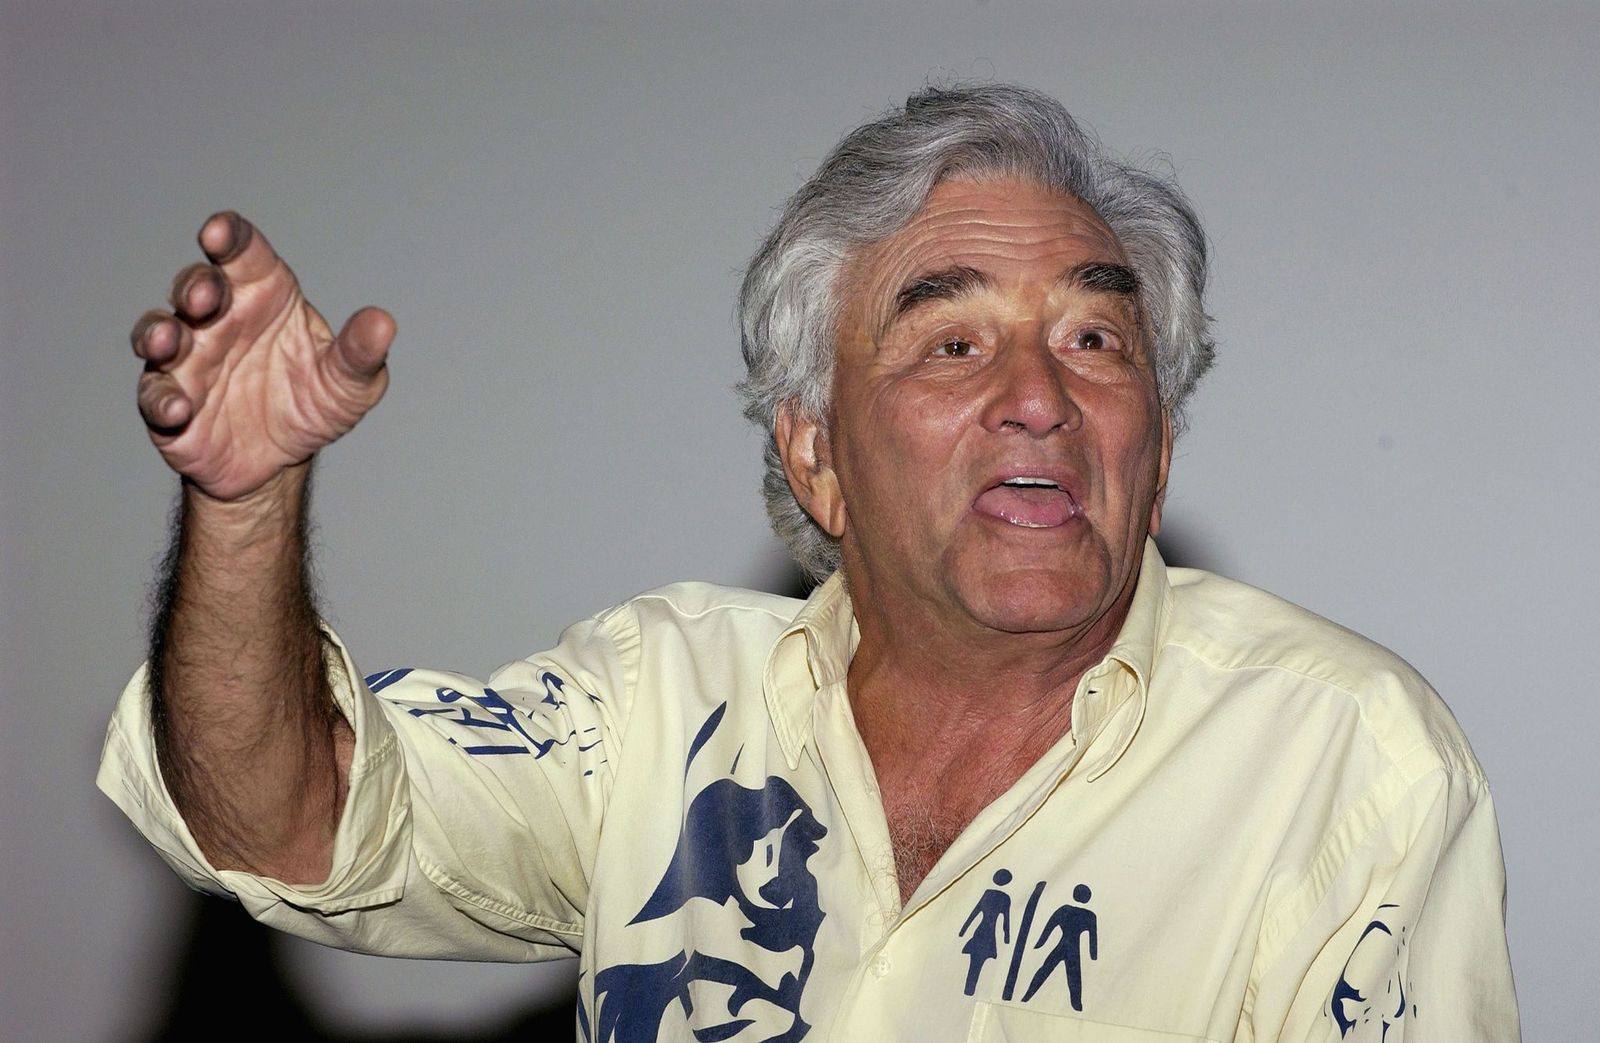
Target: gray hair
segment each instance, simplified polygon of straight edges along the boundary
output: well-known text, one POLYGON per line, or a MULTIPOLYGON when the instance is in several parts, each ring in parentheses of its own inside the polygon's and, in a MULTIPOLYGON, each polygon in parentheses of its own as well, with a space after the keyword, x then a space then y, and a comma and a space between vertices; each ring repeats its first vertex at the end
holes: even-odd
POLYGON ((1155 373, 1160 396, 1177 433, 1185 427, 1184 407, 1198 379, 1212 364, 1213 346, 1202 301, 1207 267, 1205 238, 1196 216, 1172 178, 1115 159, 1051 97, 1027 88, 995 84, 924 89, 899 108, 850 132, 828 155, 812 178, 796 192, 745 272, 738 307, 747 377, 739 384, 746 416, 770 434, 764 452, 763 494, 773 527, 809 578, 819 582, 840 565, 838 543, 809 517, 788 486, 773 431, 780 408, 786 407, 826 424, 829 415, 840 274, 853 254, 898 232, 919 212, 936 184, 955 177, 1020 177, 1073 196, 1092 208, 1116 235, 1138 276, 1140 305, 1154 343, 1155 373))

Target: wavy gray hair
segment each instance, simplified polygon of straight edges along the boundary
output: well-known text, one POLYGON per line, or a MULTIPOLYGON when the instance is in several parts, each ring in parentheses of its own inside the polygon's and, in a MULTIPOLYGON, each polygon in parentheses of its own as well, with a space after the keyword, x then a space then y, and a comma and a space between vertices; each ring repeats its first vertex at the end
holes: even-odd
POLYGON ((840 565, 838 543, 810 518, 787 484, 773 431, 780 407, 788 406, 825 424, 829 415, 840 273, 854 252, 891 236, 911 222, 937 183, 955 177, 1022 177, 1073 196, 1090 206, 1116 235, 1138 276, 1140 304, 1153 338, 1157 385, 1176 432, 1183 430, 1185 403, 1214 356, 1202 299, 1207 272, 1206 243, 1197 217, 1171 177, 1115 159, 1052 98, 1029 88, 995 84, 926 89, 845 137, 793 197, 746 270, 738 305, 746 377, 739 385, 746 417, 767 431, 763 493, 773 527, 809 578, 821 581, 840 565))

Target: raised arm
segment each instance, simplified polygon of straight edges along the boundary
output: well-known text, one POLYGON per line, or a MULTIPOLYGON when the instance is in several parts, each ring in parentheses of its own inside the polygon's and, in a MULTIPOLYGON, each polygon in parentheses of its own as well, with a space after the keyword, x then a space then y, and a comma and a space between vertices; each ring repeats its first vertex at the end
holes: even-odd
POLYGON ((316 451, 343 435, 381 398, 387 383, 385 356, 394 334, 394 320, 377 308, 358 311, 337 336, 303 296, 293 274, 256 230, 235 213, 208 218, 198 237, 210 264, 191 265, 173 281, 172 311, 147 311, 132 331, 133 352, 146 362, 137 401, 151 438, 167 463, 183 477, 183 503, 152 636, 151 675, 156 740, 164 779, 191 832, 214 866, 247 870, 296 884, 326 877, 349 765, 352 735, 328 695, 323 648, 307 579, 304 533, 310 465, 316 451))

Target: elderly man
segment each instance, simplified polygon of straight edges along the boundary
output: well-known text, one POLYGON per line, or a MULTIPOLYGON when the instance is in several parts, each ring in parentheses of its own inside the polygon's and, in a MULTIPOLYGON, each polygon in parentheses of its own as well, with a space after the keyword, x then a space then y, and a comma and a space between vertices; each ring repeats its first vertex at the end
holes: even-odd
POLYGON ((1384 649, 1268 595, 1209 574, 1165 567, 1153 542, 1184 402, 1209 362, 1203 234, 1174 185, 1109 157, 1053 100, 1023 89, 987 86, 926 92, 847 136, 793 199, 748 270, 741 297, 747 414, 770 433, 765 491, 775 526, 819 585, 807 602, 689 583, 647 593, 569 628, 556 648, 502 668, 488 682, 412 668, 363 675, 311 608, 302 545, 310 461, 380 399, 393 323, 382 311, 359 311, 335 337, 260 234, 234 214, 208 220, 199 239, 210 260, 179 275, 170 312, 149 312, 135 328, 140 407, 157 447, 184 479, 182 524, 149 664, 130 684, 112 725, 100 782, 191 885, 236 896, 260 920, 332 945, 399 955, 518 961, 581 954, 578 1030, 583 1040, 1162 1040, 1515 1039, 1519 1030, 1503 933, 1503 876, 1494 815, 1481 770, 1448 711, 1420 677, 1384 649))

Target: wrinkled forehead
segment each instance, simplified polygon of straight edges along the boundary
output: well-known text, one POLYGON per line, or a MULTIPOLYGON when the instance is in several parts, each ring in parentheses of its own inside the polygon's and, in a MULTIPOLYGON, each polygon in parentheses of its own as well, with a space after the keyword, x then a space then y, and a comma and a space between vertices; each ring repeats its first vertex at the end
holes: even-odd
POLYGON ((870 324, 890 307, 903 286, 921 276, 959 268, 983 273, 996 286, 1014 286, 1028 282, 1053 283, 1063 272, 1091 260, 1129 267, 1129 256, 1108 224, 1085 201, 1033 180, 1010 176, 964 174, 938 182, 913 218, 892 234, 857 249, 846 262, 841 278, 841 312, 870 324))

